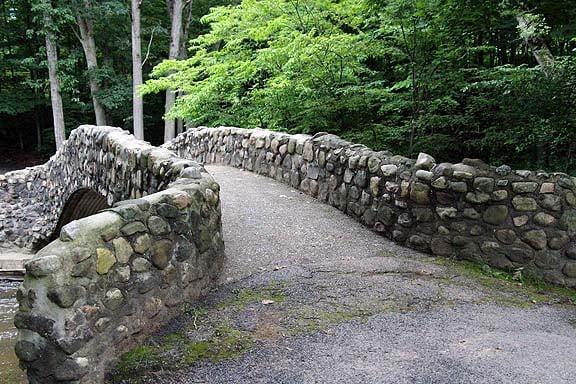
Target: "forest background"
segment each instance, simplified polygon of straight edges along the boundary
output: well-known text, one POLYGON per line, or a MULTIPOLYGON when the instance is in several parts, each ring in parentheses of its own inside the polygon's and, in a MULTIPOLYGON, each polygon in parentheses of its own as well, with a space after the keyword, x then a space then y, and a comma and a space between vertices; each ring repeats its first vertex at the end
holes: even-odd
POLYGON ((296 133, 330 132, 378 150, 387 150, 410 157, 425 151, 441 161, 459 162, 463 157, 479 158, 496 165, 505 163, 515 167, 576 173, 576 7, 572 0, 245 0, 0 0, 0 148, 3 153, 37 153, 44 157, 53 153, 60 137, 79 125, 97 123, 122 127, 157 145, 188 127, 227 125, 265 128, 296 133))

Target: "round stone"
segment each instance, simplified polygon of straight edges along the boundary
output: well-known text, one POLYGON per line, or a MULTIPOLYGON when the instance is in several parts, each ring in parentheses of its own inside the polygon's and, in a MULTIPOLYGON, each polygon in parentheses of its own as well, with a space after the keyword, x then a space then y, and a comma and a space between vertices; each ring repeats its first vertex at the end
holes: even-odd
POLYGON ((555 223, 556 220, 554 216, 547 214, 548 213, 538 212, 533 218, 534 223, 540 226, 549 226, 555 223))
POLYGON ((506 220, 508 216, 508 207, 501 205, 497 205, 495 206, 491 206, 486 209, 483 214, 483 219, 486 223, 494 225, 498 225, 503 224, 506 220))

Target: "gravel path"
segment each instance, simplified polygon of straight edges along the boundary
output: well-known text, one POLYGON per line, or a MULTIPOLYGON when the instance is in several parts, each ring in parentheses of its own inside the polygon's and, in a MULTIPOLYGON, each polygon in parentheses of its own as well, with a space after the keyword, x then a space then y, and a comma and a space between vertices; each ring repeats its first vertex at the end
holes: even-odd
POLYGON ((462 263, 430 257, 401 247, 370 231, 335 209, 267 178, 230 168, 210 166, 209 170, 220 183, 227 260, 220 287, 150 339, 146 347, 122 362, 113 382, 130 383, 379 383, 443 384, 452 383, 498 383, 547 384, 576 383, 576 315, 573 292, 521 285, 517 282, 494 278, 491 273, 462 263))

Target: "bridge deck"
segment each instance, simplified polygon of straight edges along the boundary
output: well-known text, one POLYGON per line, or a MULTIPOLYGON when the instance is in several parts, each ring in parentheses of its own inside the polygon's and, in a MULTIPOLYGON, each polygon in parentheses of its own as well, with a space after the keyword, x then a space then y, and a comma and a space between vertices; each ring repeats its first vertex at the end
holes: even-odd
POLYGON ((140 378, 152 383, 528 383, 576 383, 576 316, 570 292, 557 291, 544 294, 533 288, 519 287, 517 283, 491 277, 461 263, 434 258, 400 247, 363 227, 337 210, 267 178, 230 168, 210 166, 209 170, 220 183, 227 261, 220 288, 208 296, 200 310, 193 310, 167 327, 153 338, 164 357, 163 369, 159 369, 157 355, 138 369, 140 378), (173 332, 185 338, 181 343, 167 342, 165 336, 173 332), (182 363, 182 354, 188 356, 186 365, 182 363))

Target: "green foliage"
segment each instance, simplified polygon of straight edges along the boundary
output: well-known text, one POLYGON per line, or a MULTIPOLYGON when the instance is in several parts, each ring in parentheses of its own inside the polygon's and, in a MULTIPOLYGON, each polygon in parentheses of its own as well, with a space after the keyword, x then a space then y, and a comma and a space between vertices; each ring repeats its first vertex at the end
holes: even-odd
POLYGON ((191 58, 184 61, 165 61, 154 68, 151 78, 141 90, 146 94, 172 89, 185 92, 169 115, 183 118, 193 125, 219 125, 256 126, 293 132, 314 133, 320 131, 333 132, 376 149, 389 149, 412 157, 419 151, 425 151, 444 161, 459 161, 464 157, 478 157, 494 163, 507 162, 514 166, 574 171, 574 86, 575 12, 573 7, 562 7, 549 0, 530 4, 530 30, 519 31, 516 16, 520 10, 515 2, 492 0, 465 2, 457 0, 317 0, 302 2, 291 0, 245 0, 240 5, 214 8, 203 20, 211 30, 191 41, 191 58), (556 57, 556 65, 548 76, 538 67, 531 53, 521 42, 525 33, 545 40, 556 57))

